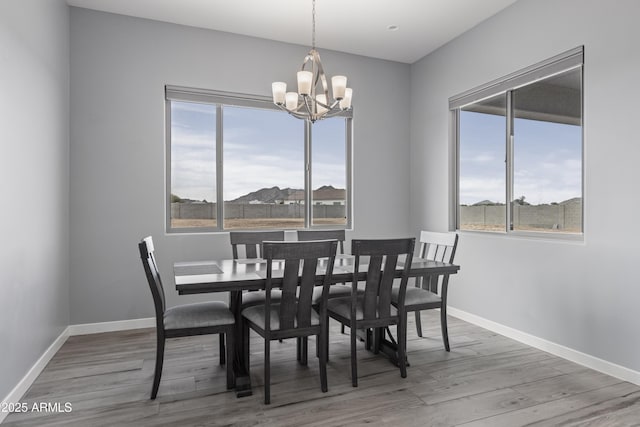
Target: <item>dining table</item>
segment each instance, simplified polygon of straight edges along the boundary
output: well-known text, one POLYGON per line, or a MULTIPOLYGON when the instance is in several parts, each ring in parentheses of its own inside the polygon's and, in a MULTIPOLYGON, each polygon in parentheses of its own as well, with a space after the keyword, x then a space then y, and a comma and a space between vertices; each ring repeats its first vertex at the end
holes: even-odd
MULTIPOLYGON (((222 259, 176 262, 173 266, 175 285, 178 295, 187 295, 209 293, 230 292, 230 308, 236 318, 236 325, 240 325, 242 317, 241 313, 242 295, 244 291, 264 290, 266 282, 267 260, 260 258, 252 259, 222 259)), ((451 274, 455 274, 461 269, 458 265, 420 258, 413 258, 409 276, 422 279, 415 282, 419 284, 434 284, 442 276, 441 280, 448 281, 451 274)), ((249 367, 246 364, 248 349, 243 341, 241 328, 236 326, 233 367, 237 398, 252 395, 249 367)), ((365 280, 369 265, 361 259, 358 273, 354 274, 355 256, 338 254, 335 260, 331 284, 365 280)), ((394 342, 385 339, 384 331, 377 331, 376 351, 381 351, 397 364, 396 346, 394 342)), ((278 279, 282 277, 283 262, 274 260, 273 269, 273 286, 278 287, 278 279)), ((318 284, 320 284, 327 267, 323 268, 324 264, 320 263, 318 267, 318 284)), ((396 270, 397 277, 401 276, 404 263, 401 259, 396 270)))

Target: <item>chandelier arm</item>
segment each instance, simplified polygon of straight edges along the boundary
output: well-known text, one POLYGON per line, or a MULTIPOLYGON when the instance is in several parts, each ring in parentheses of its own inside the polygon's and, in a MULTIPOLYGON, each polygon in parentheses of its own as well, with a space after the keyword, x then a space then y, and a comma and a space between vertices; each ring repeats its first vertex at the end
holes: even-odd
POLYGON ((309 53, 313 53, 314 61, 315 65, 317 66, 318 76, 316 79, 315 85, 317 85, 317 80, 320 79, 322 86, 323 90, 327 100, 329 100, 328 86, 326 76, 322 64, 320 57, 319 52, 314 49, 309 53))
POLYGON ((311 118, 306 114, 295 112, 288 111, 289 114, 299 119, 310 119, 311 121, 311 118))
POLYGON ((338 101, 334 101, 333 104, 326 104, 321 102, 316 99, 312 100, 315 104, 320 106, 328 110, 330 110, 334 109, 336 104, 340 102, 338 101))
POLYGON ((337 116, 343 113, 345 111, 343 110, 337 109, 339 110, 335 110, 329 111, 321 117, 324 118, 328 118, 337 116))
POLYGON ((301 119, 305 119, 309 117, 308 114, 298 112, 296 108, 296 110, 291 110, 287 109, 284 105, 277 105, 281 110, 297 118, 301 119))
POLYGON ((304 96, 303 94, 303 103, 307 112, 309 116, 309 117, 313 116, 313 110, 312 106, 310 102, 311 98, 310 96, 304 96))

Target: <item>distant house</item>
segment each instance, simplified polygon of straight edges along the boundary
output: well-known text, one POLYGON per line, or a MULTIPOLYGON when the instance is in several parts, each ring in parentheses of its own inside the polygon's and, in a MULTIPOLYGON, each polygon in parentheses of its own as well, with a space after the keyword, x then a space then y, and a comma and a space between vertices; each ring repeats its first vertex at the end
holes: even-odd
MULTIPOLYGON (((318 205, 344 205, 346 198, 346 189, 337 189, 330 185, 328 186, 323 186, 313 191, 313 204, 318 205)), ((304 190, 296 190, 282 201, 283 204, 304 204, 304 190)))

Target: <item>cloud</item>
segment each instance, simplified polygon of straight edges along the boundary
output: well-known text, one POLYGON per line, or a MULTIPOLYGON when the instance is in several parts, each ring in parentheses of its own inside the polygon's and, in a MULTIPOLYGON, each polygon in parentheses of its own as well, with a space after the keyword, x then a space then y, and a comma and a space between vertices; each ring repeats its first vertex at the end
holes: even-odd
POLYGON ((475 155, 461 159, 461 161, 477 163, 485 163, 494 162, 496 159, 495 155, 491 153, 479 153, 475 155))
MULTIPOLYGON (((304 124, 280 112, 224 106, 224 119, 223 147, 224 199, 231 200, 261 188, 277 186, 281 188, 304 188, 304 124)), ((216 192, 215 107, 204 104, 172 102, 171 184, 173 193, 185 198, 215 200, 216 192)), ((332 185, 345 189, 346 161, 344 135, 344 121, 334 123, 326 122, 314 128, 315 136, 312 158, 313 186, 332 185)))
POLYGON ((473 204, 485 200, 504 203, 505 199, 505 185, 503 180, 495 178, 477 177, 464 177, 460 183, 460 204, 473 204))

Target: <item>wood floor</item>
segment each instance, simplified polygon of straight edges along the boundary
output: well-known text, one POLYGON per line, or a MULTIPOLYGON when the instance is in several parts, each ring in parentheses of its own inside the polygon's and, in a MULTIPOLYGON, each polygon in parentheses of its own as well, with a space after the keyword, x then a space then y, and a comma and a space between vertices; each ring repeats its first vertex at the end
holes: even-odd
POLYGON ((425 338, 417 338, 413 322, 409 326, 408 356, 411 365, 406 380, 400 377, 399 370, 385 359, 359 348, 359 388, 351 387, 348 336, 340 334, 337 324, 332 325, 328 373, 329 392, 321 393, 314 347, 310 342, 309 367, 299 366, 295 359, 295 342, 272 343, 272 405, 264 405, 262 387, 262 340, 252 336, 251 367, 254 395, 239 399, 225 389, 225 370, 218 365, 217 336, 192 337, 168 340, 163 374, 158 397, 154 402, 149 399, 155 356, 155 331, 150 329, 70 337, 22 399, 31 408, 34 403, 59 403, 63 411, 67 402, 71 404, 71 413, 33 412, 8 415, 3 425, 28 426, 62 425, 69 426, 191 426, 195 425, 272 426, 342 426, 365 425, 422 426, 635 426, 640 425, 640 387, 594 371, 516 342, 454 318, 450 319, 451 353, 444 351, 440 337, 438 313, 431 311, 422 315, 425 338))

